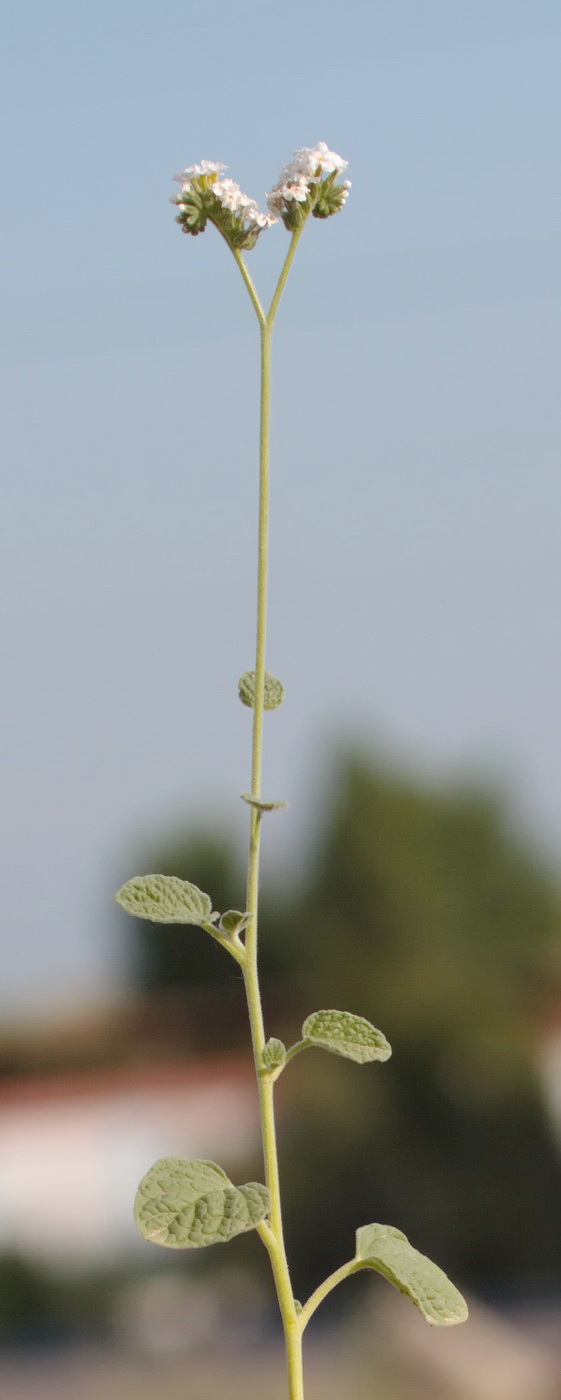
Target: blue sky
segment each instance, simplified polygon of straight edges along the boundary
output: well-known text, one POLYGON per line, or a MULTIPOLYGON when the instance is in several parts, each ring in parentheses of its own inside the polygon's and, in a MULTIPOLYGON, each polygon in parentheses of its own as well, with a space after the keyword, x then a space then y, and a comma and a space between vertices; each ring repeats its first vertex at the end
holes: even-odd
MULTIPOLYGON (((277 326, 275 360, 270 667, 286 681, 288 702, 269 722, 266 787, 292 805, 270 828, 271 859, 284 860, 301 847, 330 745, 354 738, 430 773, 485 772, 512 792, 518 817, 555 858, 561 841, 559 706, 561 207, 559 173, 561 11, 557 3, 397 0, 380 3, 174 3, 11 3, 0 84, 4 151, 2 193, 2 616, 5 669, 2 763, 6 1010, 119 989, 126 974, 110 900, 138 850, 180 823, 218 818, 242 838, 246 818, 237 794, 248 784, 249 714, 236 702, 236 677, 253 662, 257 334, 236 268, 218 237, 183 238, 168 203, 173 171, 202 157, 224 161, 246 191, 261 200, 295 147, 323 139, 349 159, 353 190, 342 215, 307 229, 277 326)), ((264 235, 250 262, 260 287, 272 287, 288 238, 280 226, 264 235)))

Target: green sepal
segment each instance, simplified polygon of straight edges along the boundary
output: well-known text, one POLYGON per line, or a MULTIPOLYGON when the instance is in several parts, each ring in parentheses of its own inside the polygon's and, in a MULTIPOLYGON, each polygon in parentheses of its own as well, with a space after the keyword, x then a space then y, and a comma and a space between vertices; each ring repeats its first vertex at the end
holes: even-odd
POLYGON ((320 185, 319 192, 312 211, 313 217, 323 219, 339 212, 346 202, 347 190, 345 186, 332 183, 336 178, 335 174, 320 185))
MULTIPOLYGON (((269 673, 265 671, 264 686, 264 710, 273 710, 279 707, 285 697, 285 690, 283 685, 279 680, 269 673)), ((238 683, 239 698, 246 707, 253 708, 255 703, 255 671, 248 671, 243 674, 238 683)))
POLYGON ((178 212, 176 216, 176 221, 181 227, 183 232, 196 236, 205 230, 210 211, 216 202, 216 197, 209 194, 208 189, 199 188, 193 183, 190 190, 172 201, 178 205, 178 212))
POLYGON ((135 1221, 145 1240, 167 1248, 182 1249, 197 1248, 228 1241, 238 1234, 255 1228, 268 1214, 270 1207, 269 1191, 262 1184, 252 1182, 236 1188, 221 1168, 211 1161, 168 1158, 159 1160, 148 1172, 139 1185, 134 1206, 135 1221))
POLYGON ((263 1050, 262 1058, 265 1069, 268 1071, 283 1067, 286 1057, 286 1048, 281 1040, 273 1037, 268 1040, 263 1050))
POLYGON ((209 896, 193 884, 174 876, 153 874, 134 878, 121 887, 115 898, 125 911, 137 917, 148 919, 156 923, 201 925, 217 917, 212 912, 212 902, 209 896))
POLYGON ((460 1292, 439 1267, 409 1244, 406 1236, 394 1227, 378 1224, 370 1224, 359 1229, 356 1236, 357 1246, 356 1257, 364 1267, 369 1267, 377 1271, 412 1301, 430 1325, 438 1326, 454 1325, 467 1319, 468 1307, 460 1292))
POLYGON ((385 1036, 367 1020, 352 1013, 334 1010, 322 1010, 311 1014, 304 1023, 302 1029, 302 1036, 307 1043, 322 1048, 359 1063, 387 1060, 391 1054, 391 1047, 385 1036))

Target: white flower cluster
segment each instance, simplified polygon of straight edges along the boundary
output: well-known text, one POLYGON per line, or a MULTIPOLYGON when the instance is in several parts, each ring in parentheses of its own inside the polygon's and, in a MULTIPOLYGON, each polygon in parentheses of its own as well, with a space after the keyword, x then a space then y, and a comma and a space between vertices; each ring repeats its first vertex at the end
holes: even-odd
POLYGON ((220 231, 234 251, 253 249, 261 232, 280 218, 290 233, 302 228, 309 215, 324 220, 341 210, 347 198, 351 182, 338 179, 347 168, 347 162, 328 148, 324 141, 311 148, 303 148, 295 152, 293 159, 283 168, 277 184, 267 195, 269 213, 261 211, 254 200, 242 192, 238 184, 223 174, 228 167, 220 163, 204 160, 188 167, 173 177, 180 184, 180 191, 170 199, 177 209, 176 221, 185 233, 195 236, 203 232, 209 221, 220 231))
MULTIPOLYGON (((293 159, 283 168, 276 186, 267 195, 267 204, 272 215, 283 218, 296 203, 305 203, 309 196, 311 184, 331 175, 338 175, 347 169, 348 163, 334 152, 330 151, 325 142, 318 142, 314 148, 303 148, 295 152, 293 159)), ((341 206, 345 201, 351 186, 349 181, 345 181, 338 187, 341 191, 341 206)))
POLYGON ((224 208, 239 216, 244 222, 253 228, 263 229, 275 223, 277 219, 271 215, 262 212, 255 201, 243 193, 237 183, 230 179, 223 179, 213 184, 213 192, 224 208))
POLYGON ((179 220, 186 209, 185 199, 199 183, 210 190, 224 209, 235 215, 249 232, 263 229, 276 222, 276 218, 261 211, 255 201, 243 193, 239 185, 229 178, 218 178, 227 167, 220 163, 203 160, 198 164, 188 167, 173 178, 181 184, 181 189, 178 195, 172 196, 171 202, 177 205, 179 210, 179 220))

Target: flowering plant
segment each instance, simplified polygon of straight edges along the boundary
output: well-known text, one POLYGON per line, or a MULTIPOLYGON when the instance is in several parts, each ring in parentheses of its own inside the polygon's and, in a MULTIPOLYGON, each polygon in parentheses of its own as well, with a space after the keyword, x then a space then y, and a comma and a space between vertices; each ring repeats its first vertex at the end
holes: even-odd
POLYGON ((214 911, 210 896, 186 880, 157 874, 132 879, 118 892, 117 900, 127 912, 156 922, 200 925, 241 967, 246 992, 260 1106, 265 1182, 235 1186, 217 1164, 204 1160, 162 1159, 150 1168, 140 1184, 135 1203, 136 1224, 147 1241, 169 1248, 190 1249, 227 1241, 239 1233, 255 1229, 269 1253, 285 1335, 289 1400, 304 1400, 302 1341, 308 1322, 323 1299, 343 1279, 364 1268, 376 1270, 414 1303, 429 1323, 441 1326, 462 1322, 468 1314, 464 1299, 440 1268, 417 1251, 398 1228, 372 1223, 358 1229, 354 1256, 326 1279, 303 1305, 294 1297, 284 1243, 274 1106, 274 1085, 290 1061, 305 1049, 315 1046, 362 1064, 387 1061, 392 1051, 383 1033, 358 1014, 331 1009, 315 1011, 304 1020, 301 1039, 287 1049, 279 1038, 266 1036, 260 994, 257 957, 259 871, 262 819, 285 803, 263 799, 261 788, 264 712, 276 709, 285 698, 282 683, 266 671, 267 581, 268 569, 271 340, 275 318, 299 239, 310 215, 323 220, 343 209, 351 184, 341 178, 348 163, 322 143, 296 151, 267 197, 267 214, 224 173, 225 166, 205 159, 176 176, 181 188, 172 198, 183 233, 198 235, 213 223, 228 244, 240 269, 258 320, 261 337, 261 388, 256 660, 254 669, 243 674, 239 682, 239 697, 253 712, 251 790, 241 795, 249 807, 249 847, 246 910, 214 911), (268 312, 264 310, 242 253, 253 248, 263 231, 280 219, 292 236, 268 312))

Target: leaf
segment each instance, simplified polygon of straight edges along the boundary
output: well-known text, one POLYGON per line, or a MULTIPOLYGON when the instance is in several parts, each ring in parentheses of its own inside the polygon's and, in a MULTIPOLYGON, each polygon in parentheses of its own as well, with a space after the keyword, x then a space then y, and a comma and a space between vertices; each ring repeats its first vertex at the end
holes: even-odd
POLYGON ((240 795, 245 802, 262 812, 268 812, 283 809, 288 807, 287 801, 268 801, 255 797, 251 793, 242 792, 240 795))
MULTIPOLYGON (((264 710, 273 710, 280 706, 285 696, 285 688, 279 680, 266 671, 264 681, 264 710)), ((255 670, 244 672, 238 683, 239 697, 244 705, 253 708, 255 701, 255 670)))
POLYGON ((242 931, 247 925, 251 918, 251 914, 247 912, 243 912, 236 910, 228 910, 221 916, 218 927, 220 931, 225 933, 230 937, 242 931))
POLYGON ((467 1304, 459 1291, 439 1267, 409 1244, 406 1236, 394 1227, 372 1223, 357 1230, 357 1257, 365 1267, 371 1267, 381 1274, 402 1293, 408 1296, 425 1318, 429 1324, 436 1326, 452 1325, 464 1321, 468 1315, 467 1304))
POLYGON ((353 1013, 334 1010, 323 1010, 311 1014, 306 1020, 302 1028, 303 1038, 309 1043, 360 1063, 387 1060, 391 1054, 391 1047, 382 1032, 378 1030, 367 1020, 353 1013))
POLYGON ((192 884, 177 877, 153 874, 132 879, 117 892, 116 900, 128 913, 160 923, 170 923, 199 925, 210 920, 212 909, 212 903, 209 896, 192 884))
POLYGON ((198 1248, 220 1242, 226 1242, 238 1234, 253 1229, 265 1218, 270 1208, 270 1197, 266 1188, 257 1182, 235 1187, 220 1167, 210 1161, 169 1158, 158 1160, 141 1181, 136 1197, 134 1209, 136 1223, 145 1240, 169 1248, 198 1248))
POLYGON ((275 1069, 284 1065, 286 1054, 286 1048, 281 1040, 273 1037, 268 1040, 263 1050, 263 1064, 268 1071, 275 1069))

